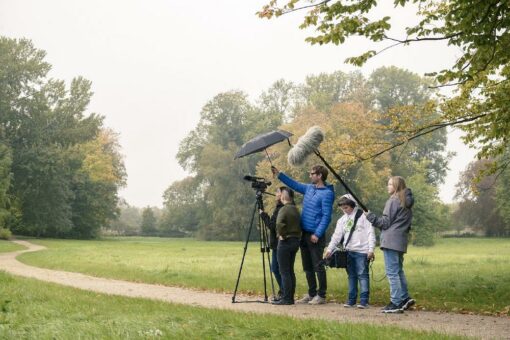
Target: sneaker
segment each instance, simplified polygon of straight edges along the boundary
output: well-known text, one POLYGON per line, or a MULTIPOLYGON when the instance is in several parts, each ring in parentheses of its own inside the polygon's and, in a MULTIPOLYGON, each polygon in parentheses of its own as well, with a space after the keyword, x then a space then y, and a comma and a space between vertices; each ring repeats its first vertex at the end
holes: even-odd
POLYGON ((277 294, 272 297, 272 301, 278 301, 282 299, 282 295, 281 292, 277 292, 279 293, 277 294))
POLYGON ((277 301, 272 301, 271 304, 274 305, 293 305, 294 303, 294 301, 290 301, 282 299, 277 301))
POLYGON ((387 306, 385 306, 382 310, 383 313, 403 313, 403 309, 401 307, 397 306, 390 302, 387 306))
POLYGON ((369 307, 369 305, 367 304, 361 304, 361 303, 357 305, 357 308, 360 309, 368 309, 369 307))
POLYGON ((355 307, 355 303, 354 303, 347 302, 342 305, 346 308, 351 308, 355 307))
POLYGON ((308 302, 308 304, 315 305, 324 304, 326 303, 326 299, 323 297, 318 296, 320 295, 315 295, 312 300, 308 302))
POLYGON ((307 294, 305 295, 300 299, 296 301, 296 303, 301 304, 306 304, 310 302, 310 301, 314 298, 309 295, 307 294))
POLYGON ((403 310, 407 310, 415 304, 415 300, 410 297, 408 297, 402 302, 400 306, 402 309, 403 310))

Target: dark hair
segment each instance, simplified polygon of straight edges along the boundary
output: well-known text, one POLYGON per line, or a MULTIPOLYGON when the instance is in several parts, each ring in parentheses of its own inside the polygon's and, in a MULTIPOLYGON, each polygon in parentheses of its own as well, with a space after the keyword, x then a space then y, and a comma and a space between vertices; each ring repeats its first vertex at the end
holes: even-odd
POLYGON ((341 206, 346 205, 352 207, 350 208, 354 208, 356 205, 356 203, 348 198, 346 197, 341 197, 338 202, 338 205, 341 206))
POLYGON ((327 178, 328 174, 328 170, 323 166, 319 165, 316 165, 312 167, 312 171, 316 173, 317 175, 320 174, 321 176, 322 181, 325 182, 327 178))
POLYGON ((292 204, 295 204, 294 199, 294 191, 288 187, 284 186, 278 188, 282 192, 287 192, 292 202, 292 204))

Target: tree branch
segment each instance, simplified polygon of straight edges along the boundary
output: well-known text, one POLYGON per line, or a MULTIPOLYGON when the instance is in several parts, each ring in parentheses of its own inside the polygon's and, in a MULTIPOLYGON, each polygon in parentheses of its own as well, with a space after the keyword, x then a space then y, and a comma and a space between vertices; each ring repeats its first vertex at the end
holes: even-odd
POLYGON ((315 4, 314 4, 303 6, 298 8, 290 9, 284 11, 283 10, 281 15, 283 15, 291 13, 296 11, 305 9, 313 7, 317 7, 325 4, 331 1, 332 0, 325 0, 315 4))
POLYGON ((355 157, 359 159, 355 162, 345 163, 343 164, 349 165, 373 159, 387 152, 411 141, 422 136, 429 134, 435 131, 443 128, 448 126, 452 126, 476 120, 485 116, 490 113, 485 113, 473 117, 463 118, 458 120, 447 122, 429 125, 418 129, 413 131, 413 134, 409 137, 382 150, 366 157, 355 157))
POLYGON ((440 37, 433 37, 417 38, 401 40, 400 39, 392 38, 386 35, 383 35, 385 39, 397 42, 401 44, 404 44, 412 42, 425 41, 433 41, 446 40, 459 36, 464 33, 461 30, 460 32, 454 33, 446 36, 440 37))

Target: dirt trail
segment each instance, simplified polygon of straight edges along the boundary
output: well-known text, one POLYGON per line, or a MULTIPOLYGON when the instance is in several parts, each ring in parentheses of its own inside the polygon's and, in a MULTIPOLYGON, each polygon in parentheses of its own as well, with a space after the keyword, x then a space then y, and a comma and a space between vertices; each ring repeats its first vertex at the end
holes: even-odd
MULTIPOLYGON (((46 248, 24 241, 13 241, 28 248, 27 250, 0 254, 0 269, 11 274, 107 294, 151 299, 174 303, 186 304, 196 306, 246 312, 284 315, 299 318, 310 318, 348 322, 360 322, 378 325, 393 325, 404 328, 417 330, 436 331, 442 333, 488 339, 510 339, 510 318, 421 311, 408 311, 403 314, 386 315, 380 312, 379 308, 375 307, 367 310, 347 309, 336 303, 314 306, 307 305, 277 306, 261 303, 231 303, 232 294, 215 293, 158 285, 137 283, 94 277, 77 273, 45 269, 26 265, 16 260, 16 256, 22 253, 42 250, 46 248)), ((238 295, 236 302, 254 298, 238 295)))

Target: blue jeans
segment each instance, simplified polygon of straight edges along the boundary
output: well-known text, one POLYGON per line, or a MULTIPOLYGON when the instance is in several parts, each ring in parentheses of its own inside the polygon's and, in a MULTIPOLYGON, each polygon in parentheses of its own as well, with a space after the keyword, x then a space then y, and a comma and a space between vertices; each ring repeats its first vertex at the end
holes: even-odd
POLYGON ((279 265, 277 255, 277 250, 272 248, 271 272, 272 270, 274 277, 276 280, 278 284, 279 289, 281 292, 282 286, 282 280, 281 275, 279 269, 279 265))
POLYGON ((390 287, 390 300, 395 306, 399 306, 402 302, 409 297, 406 277, 403 269, 404 253, 398 251, 387 249, 383 249, 384 258, 386 274, 387 275, 390 287))
POLYGON ((346 270, 348 275, 348 303, 352 305, 356 303, 358 291, 358 282, 359 280, 360 292, 360 304, 367 305, 369 301, 369 280, 368 263, 367 254, 349 251, 347 254, 347 266, 346 270))

